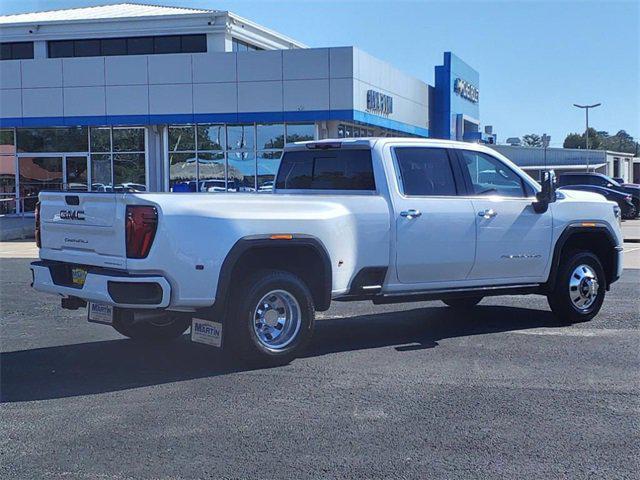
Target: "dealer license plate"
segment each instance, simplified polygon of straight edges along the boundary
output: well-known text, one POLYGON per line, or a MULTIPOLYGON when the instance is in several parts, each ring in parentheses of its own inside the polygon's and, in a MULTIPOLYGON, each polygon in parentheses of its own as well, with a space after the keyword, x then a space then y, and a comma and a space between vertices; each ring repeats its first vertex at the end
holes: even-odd
POLYGON ((72 281, 73 285, 82 288, 85 283, 87 274, 87 270, 83 268, 73 267, 71 270, 72 277, 72 281))
POLYGON ((222 343, 222 323, 209 321, 196 318, 192 318, 191 335, 191 340, 195 342, 206 344, 216 347, 221 347, 222 343))
POLYGON ((113 306, 104 304, 89 302, 88 305, 88 321, 91 322, 111 325, 113 322, 113 306))

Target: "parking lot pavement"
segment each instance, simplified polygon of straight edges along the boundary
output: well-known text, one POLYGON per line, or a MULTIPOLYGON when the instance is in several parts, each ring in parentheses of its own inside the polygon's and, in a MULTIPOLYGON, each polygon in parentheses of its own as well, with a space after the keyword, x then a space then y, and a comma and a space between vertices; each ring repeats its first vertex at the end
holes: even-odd
POLYGON ((183 339, 166 345, 139 345, 102 326, 86 323, 86 311, 63 311, 55 298, 29 290, 28 259, 0 259, 1 321, 0 392, 1 396, 0 477, 4 479, 45 478, 181 479, 204 478, 368 478, 636 478, 640 467, 640 374, 640 270, 628 269, 608 294, 601 314, 589 323, 563 327, 554 320, 542 296, 486 298, 479 307, 462 315, 435 302, 377 307, 365 302, 338 304, 318 316, 317 333, 305 356, 284 367, 250 370, 233 363, 224 353, 183 339))
POLYGON ((640 219, 636 219, 634 220, 627 220, 622 223, 622 229, 623 235, 625 242, 634 243, 640 243, 640 219))

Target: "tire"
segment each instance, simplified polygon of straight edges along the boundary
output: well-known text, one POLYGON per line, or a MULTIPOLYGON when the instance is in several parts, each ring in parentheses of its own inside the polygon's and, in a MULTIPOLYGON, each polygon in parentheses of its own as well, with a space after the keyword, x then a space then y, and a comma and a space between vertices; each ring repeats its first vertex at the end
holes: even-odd
POLYGON ((263 270, 252 275, 234 291, 229 310, 231 314, 227 325, 228 341, 232 356, 259 366, 265 366, 289 363, 300 354, 312 336, 315 319, 315 308, 312 296, 306 284, 297 276, 289 272, 277 270, 263 270))
POLYGON ((458 309, 467 309, 472 308, 478 304, 483 298, 482 296, 478 296, 474 297, 466 297, 445 299, 441 300, 450 307, 458 309))
POLYGON ((562 261, 558 269, 553 290, 547 296, 549 305, 557 318, 562 322, 568 324, 588 321, 597 315, 604 301, 606 279, 603 267, 597 256, 587 251, 573 251, 568 253, 562 261))
POLYGON ((150 321, 140 321, 134 322, 132 312, 125 311, 114 319, 113 328, 121 334, 134 340, 141 341, 167 341, 175 339, 181 336, 191 326, 191 319, 181 314, 167 312, 164 316, 156 320, 150 321))

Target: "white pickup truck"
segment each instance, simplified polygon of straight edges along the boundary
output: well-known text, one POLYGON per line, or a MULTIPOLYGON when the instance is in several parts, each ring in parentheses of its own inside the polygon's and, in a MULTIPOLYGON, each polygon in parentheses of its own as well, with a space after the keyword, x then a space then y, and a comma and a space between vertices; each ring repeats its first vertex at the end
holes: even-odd
POLYGON ((425 139, 383 138, 316 141, 286 145, 272 193, 101 193, 41 192, 36 231, 41 259, 31 264, 34 289, 62 296, 63 308, 89 308, 89 319, 113 325, 120 333, 138 340, 177 338, 192 325, 192 339, 219 344, 224 326, 224 344, 243 356, 267 362, 291 360, 311 337, 314 327, 314 312, 327 310, 332 301, 370 300, 377 304, 440 299, 453 308, 472 308, 488 295, 543 294, 560 320, 570 322, 586 321, 598 314, 609 286, 622 274, 622 243, 618 207, 597 194, 567 190, 556 193, 551 171, 541 187, 506 158, 482 145, 425 139))

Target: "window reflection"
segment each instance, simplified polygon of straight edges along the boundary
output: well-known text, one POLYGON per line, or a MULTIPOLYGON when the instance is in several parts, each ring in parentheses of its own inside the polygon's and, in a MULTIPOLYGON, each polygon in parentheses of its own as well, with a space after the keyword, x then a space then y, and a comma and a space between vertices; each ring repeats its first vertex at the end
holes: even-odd
POLYGON ((202 192, 217 193, 226 191, 226 173, 224 153, 198 153, 198 168, 199 172, 198 191, 202 192))
POLYGON ((107 128, 91 128, 90 132, 91 140, 90 138, 91 150, 93 152, 110 152, 111 149, 110 128, 106 127, 107 128))
POLYGON ((252 125, 227 125, 227 139, 228 143, 226 147, 230 150, 241 149, 253 149, 255 144, 255 137, 254 126, 252 125))
POLYGON ((188 151, 195 150, 195 132, 193 126, 186 126, 182 127, 169 127, 169 151, 188 151))
POLYGON ((256 192, 256 187, 255 183, 256 179, 256 168, 255 155, 251 152, 233 152, 228 154, 228 175, 227 190, 230 192, 256 192))
POLYGON ((285 133, 283 124, 257 124, 257 149, 270 149, 283 148, 284 144, 284 137, 285 133))
POLYGON ((40 191, 45 190, 61 190, 63 185, 62 164, 62 157, 19 157, 19 185, 20 195, 24 200, 24 207, 25 211, 33 211, 37 202, 37 196, 40 191))
POLYGON ((174 153, 170 154, 170 191, 177 192, 193 192, 197 191, 197 175, 196 156, 193 151, 188 153, 174 153))
POLYGON ((209 124, 169 126, 170 192, 200 192, 205 193, 226 192, 268 192, 273 190, 274 179, 279 163, 285 141, 298 141, 313 140, 315 136, 315 125, 311 123, 267 123, 263 124, 209 124))
POLYGON ((144 153, 134 153, 132 154, 114 154, 113 159, 114 189, 119 190, 119 189, 131 191, 146 191, 145 162, 145 157, 144 153))
POLYGON ((113 150, 119 152, 143 152, 145 149, 145 136, 143 128, 113 128, 113 150))
POLYGON ((271 151, 269 152, 259 152, 257 162, 257 191, 260 193, 267 193, 272 192, 274 188, 275 176, 280 165, 281 151, 271 151))
POLYGON ((197 133, 198 135, 198 151, 224 150, 226 145, 225 125, 199 125, 197 133))
POLYGON ((287 138, 286 142, 289 143, 301 141, 307 141, 314 140, 315 136, 315 124, 312 123, 308 124, 297 124, 289 123, 286 125, 287 133, 287 138))
POLYGON ((87 127, 69 127, 67 128, 21 128, 17 129, 17 147, 20 152, 38 153, 59 152, 84 152, 88 151, 88 131, 87 127))
POLYGON ((91 157, 92 179, 92 183, 91 187, 92 191, 104 192, 107 191, 112 191, 112 179, 111 156, 110 154, 92 154, 91 157))

